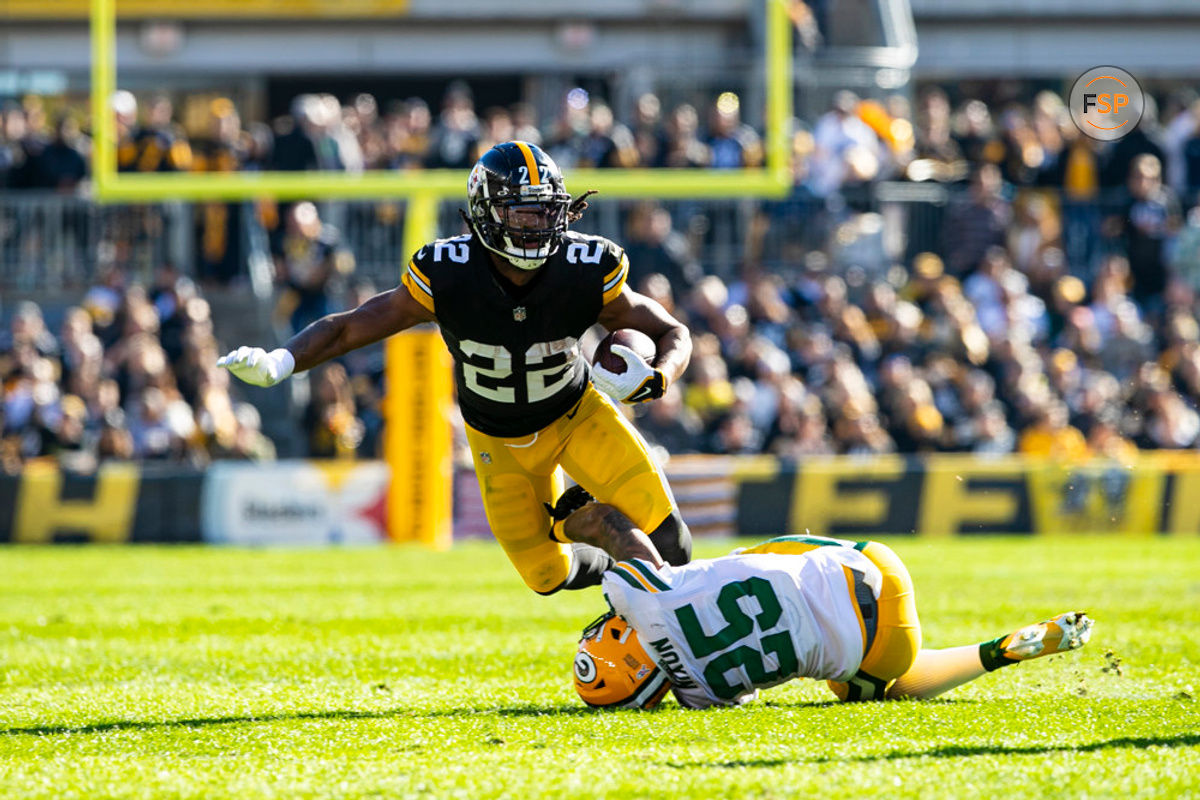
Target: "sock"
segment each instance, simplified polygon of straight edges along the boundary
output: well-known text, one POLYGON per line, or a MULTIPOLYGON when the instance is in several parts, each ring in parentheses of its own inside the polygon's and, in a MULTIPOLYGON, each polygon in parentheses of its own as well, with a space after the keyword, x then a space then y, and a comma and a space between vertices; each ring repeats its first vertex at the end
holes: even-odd
POLYGON ((1003 655, 1004 651, 1002 644, 1012 634, 1008 634, 978 645, 979 657, 984 669, 990 672, 1005 666, 1018 663, 1018 660, 1008 658, 1003 655))
POLYGON ((887 691, 887 699, 904 697, 923 699, 932 698, 983 675, 988 671, 982 660, 982 645, 967 645, 937 650, 923 649, 919 651, 912 667, 897 679, 887 691))

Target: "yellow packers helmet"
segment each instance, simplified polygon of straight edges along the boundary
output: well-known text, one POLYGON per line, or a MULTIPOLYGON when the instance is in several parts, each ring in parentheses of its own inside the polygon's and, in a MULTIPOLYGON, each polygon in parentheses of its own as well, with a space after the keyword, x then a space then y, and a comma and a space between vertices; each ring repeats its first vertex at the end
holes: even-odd
POLYGON ((651 709, 661 701, 671 687, 666 674, 647 654, 639 642, 636 632, 612 610, 584 629, 574 661, 574 684, 579 695, 589 706, 597 708, 630 708, 651 709))

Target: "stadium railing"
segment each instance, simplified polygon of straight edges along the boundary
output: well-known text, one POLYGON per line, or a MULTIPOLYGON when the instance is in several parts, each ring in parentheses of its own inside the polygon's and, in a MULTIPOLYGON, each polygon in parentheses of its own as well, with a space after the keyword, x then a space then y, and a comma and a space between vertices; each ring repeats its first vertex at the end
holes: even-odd
MULTIPOLYGON (((760 257, 764 267, 794 269, 803 253, 813 249, 829 249, 835 268, 854 264, 870 270, 908 261, 918 252, 942 253, 947 211, 967 197, 965 188, 934 183, 882 182, 850 190, 831 200, 799 194, 777 201, 743 199, 665 200, 660 204, 671 213, 676 229, 696 245, 697 258, 704 272, 731 279, 745 259, 761 213, 769 222, 760 257), (878 213, 877 227, 867 232, 833 234, 839 225, 854 217, 856 212, 878 213)), ((0 192, 0 291, 33 292, 78 288, 94 283, 106 266, 119 266, 133 279, 148 282, 156 265, 172 264, 188 275, 198 276, 195 205, 167 202, 136 205, 101 205, 79 197, 44 193, 0 192)), ((380 287, 392 285, 411 254, 405 251, 403 221, 408 207, 404 200, 321 202, 322 218, 340 228, 343 245, 355 256, 357 278, 369 279, 380 287)), ((1124 211, 1120 192, 1092 201, 1069 201, 1053 189, 1036 189, 1055 197, 1068 262, 1076 272, 1086 272, 1089 258, 1103 242, 1101 222, 1124 211)), ((269 237, 251 203, 240 204, 244 272, 258 297, 271 292, 269 237)), ((596 199, 577 229, 626 242, 630 202, 596 199)), ((449 236, 461 229, 458 200, 438 203, 438 229, 449 236)))

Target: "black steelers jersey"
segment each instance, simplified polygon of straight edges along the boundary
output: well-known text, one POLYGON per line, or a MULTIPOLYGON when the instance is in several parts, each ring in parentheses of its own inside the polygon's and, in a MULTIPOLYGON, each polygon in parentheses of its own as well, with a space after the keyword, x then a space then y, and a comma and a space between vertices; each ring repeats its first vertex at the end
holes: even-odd
POLYGON ((568 232, 529 284, 516 288, 499 277, 490 263, 488 252, 472 235, 434 241, 415 254, 401 280, 412 296, 434 314, 454 361, 458 400, 466 424, 491 436, 512 437, 533 434, 572 410, 584 392, 588 378, 587 365, 580 356, 578 339, 596 321, 602 308, 620 293, 628 275, 628 261, 622 248, 606 238, 568 232))

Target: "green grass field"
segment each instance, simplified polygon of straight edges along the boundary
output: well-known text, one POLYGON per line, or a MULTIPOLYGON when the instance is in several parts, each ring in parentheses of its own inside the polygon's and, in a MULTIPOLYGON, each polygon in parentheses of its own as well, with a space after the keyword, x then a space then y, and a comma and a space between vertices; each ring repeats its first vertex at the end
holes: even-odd
MULTIPOLYGON (((1080 607, 1098 620, 1093 640, 1085 650, 1004 669, 931 702, 837 705, 823 686, 803 680, 768 691, 750 707, 687 713, 669 700, 657 712, 590 713, 570 686, 570 666, 578 631, 603 609, 598 590, 542 598, 526 591, 497 546, 476 544, 437 554, 414 548, 278 551, 219 549, 81 548, 0 549, 0 798, 531 797, 774 797, 835 796, 940 797, 1184 797, 1200 795, 1200 540, 889 540, 914 575, 927 647, 977 642, 1056 612, 1080 607)), ((730 545, 701 544, 698 555, 718 555, 730 545)))

